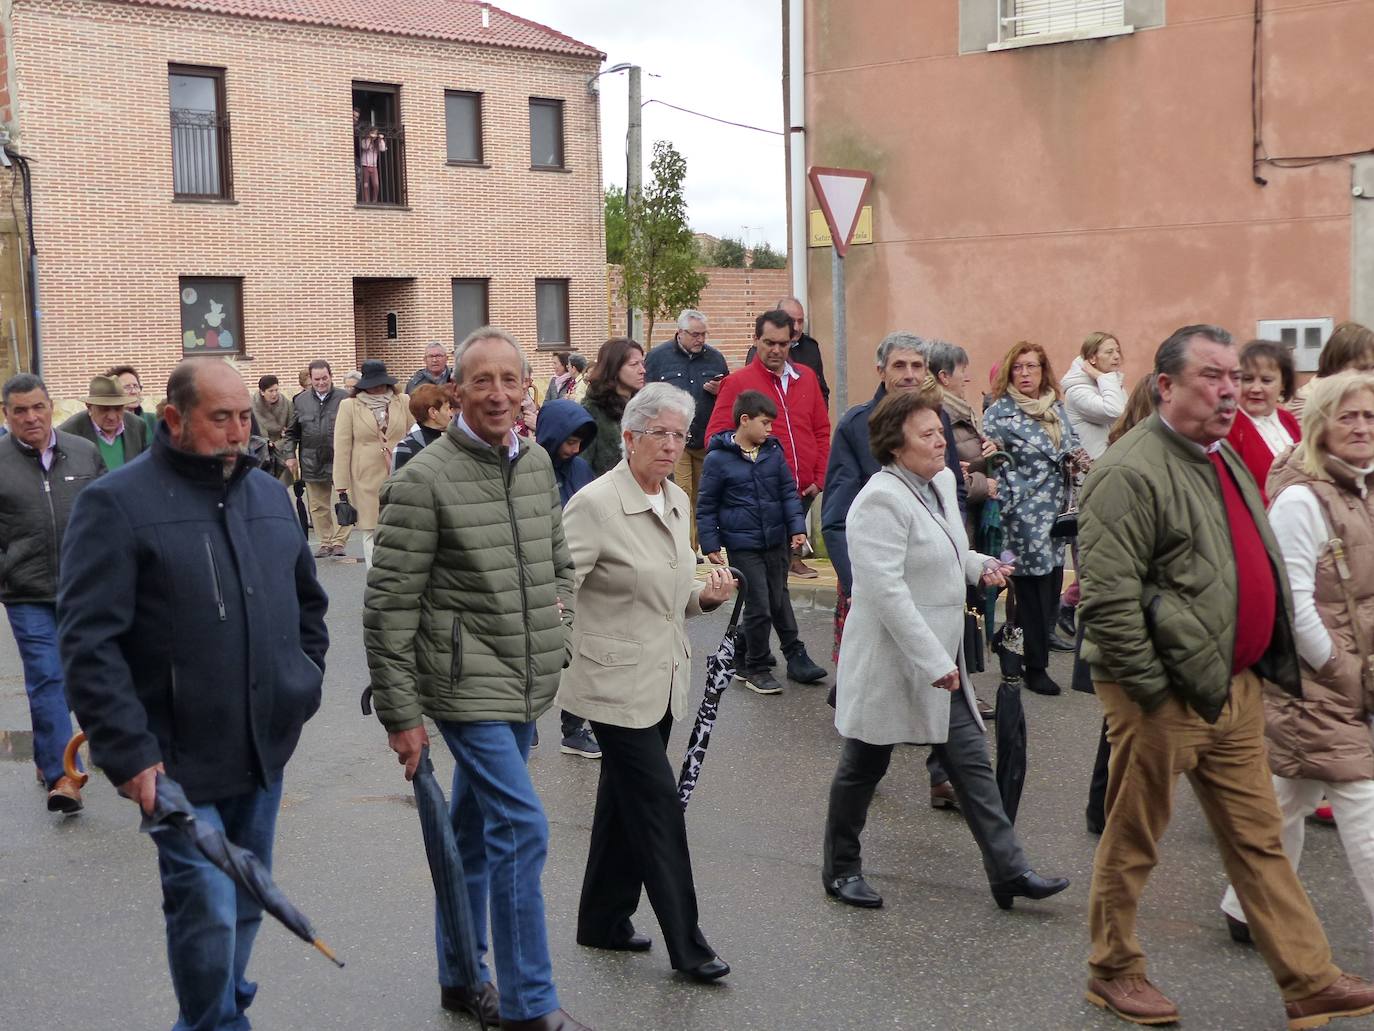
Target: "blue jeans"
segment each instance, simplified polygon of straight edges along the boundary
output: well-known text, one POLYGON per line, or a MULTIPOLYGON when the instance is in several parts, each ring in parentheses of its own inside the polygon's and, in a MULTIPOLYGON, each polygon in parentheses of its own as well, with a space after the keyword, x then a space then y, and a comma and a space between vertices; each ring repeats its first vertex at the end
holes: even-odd
MULTIPOLYGON (((456 761, 451 796, 451 817, 464 869, 470 904, 477 930, 482 980, 491 980, 485 956, 487 950, 486 919, 489 910, 500 997, 500 1016, 506 1020, 533 1020, 560 1008, 553 982, 540 880, 547 850, 548 824, 526 767, 535 723, 491 722, 439 722, 439 728, 456 761)), ((463 984, 451 945, 445 938, 436 913, 436 938, 440 984, 451 987, 463 984)))
POLYGON ((55 604, 17 603, 6 606, 7 615, 20 653, 34 736, 34 758, 48 788, 52 788, 63 774, 62 758, 65 747, 73 732, 57 642, 55 604))
MULTIPOLYGON (((251 1026, 245 1015, 258 987, 244 978, 252 946, 262 919, 262 908, 241 893, 231 879, 206 859, 184 833, 168 826, 152 835, 158 851, 170 973, 180 1012, 172 1031, 247 1031, 251 1026)), ((270 870, 275 826, 283 789, 280 777, 271 787, 192 808, 197 821, 223 832, 230 841, 254 853, 270 870)))

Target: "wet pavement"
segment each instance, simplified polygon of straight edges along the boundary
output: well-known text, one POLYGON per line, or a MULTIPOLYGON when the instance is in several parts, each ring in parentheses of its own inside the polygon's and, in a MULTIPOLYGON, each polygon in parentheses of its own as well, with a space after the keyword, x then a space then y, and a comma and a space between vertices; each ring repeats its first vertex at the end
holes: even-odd
MULTIPOLYGON (((818 865, 826 792, 839 750, 824 687, 791 686, 779 697, 760 697, 738 687, 729 690, 688 820, 704 932, 734 971, 723 983, 699 987, 671 974, 660 942, 647 954, 609 954, 577 947, 573 933, 598 768, 595 762, 559 754, 557 713, 546 713, 532 767, 552 828, 544 883, 556 977, 564 1006, 600 1031, 719 1029, 1106 1029, 1126 1026, 1083 1002, 1087 891, 1094 840, 1085 830, 1082 809, 1101 714, 1093 697, 1025 697, 1032 760, 1018 825, 1036 869, 1073 878, 1071 889, 1054 899, 1000 912, 988 893, 976 847, 958 816, 928 808, 923 748, 900 748, 875 802, 864 841, 867 873, 888 904, 878 912, 848 909, 823 896, 818 865)), ((262 985, 250 1013, 258 1029, 467 1029, 477 1023, 439 1010, 431 920, 432 893, 410 793, 375 721, 361 718, 356 700, 366 678, 360 635, 362 566, 330 562, 320 574, 333 602, 326 697, 289 768, 276 852, 276 877, 348 964, 341 972, 269 920, 259 938, 250 972, 262 985)), ((100 777, 93 779, 82 815, 64 821, 45 812, 21 734, 0 749, 0 1028, 156 1029, 170 1027, 175 1016, 165 963, 154 849, 136 830, 136 811, 100 777)), ((1181 783, 1176 816, 1143 904, 1141 930, 1154 978, 1180 1005, 1188 1029, 1284 1028, 1280 998, 1258 954, 1231 944, 1216 905, 1224 885, 1214 847, 1189 787, 1181 783)), ((1312 828, 1302 872, 1342 966, 1362 969, 1370 920, 1332 830, 1312 828)), ((10 635, 0 632, 0 730, 25 731, 28 724, 18 660, 10 635)), ((826 609, 799 607, 798 620, 813 657, 830 669, 831 622, 826 609)), ((715 613, 691 623, 698 677, 725 621, 715 613)), ((645 902, 637 927, 657 939, 659 930, 645 902)), ((669 747, 678 761, 690 726, 684 720, 669 747)), ((1055 674, 1067 686, 1068 660, 1057 656, 1055 674)), ((980 693, 991 699, 996 683, 984 674, 980 693)), ((1374 1027, 1370 1018, 1335 1027, 1374 1027)), ((441 776, 452 762, 438 749, 441 776)))

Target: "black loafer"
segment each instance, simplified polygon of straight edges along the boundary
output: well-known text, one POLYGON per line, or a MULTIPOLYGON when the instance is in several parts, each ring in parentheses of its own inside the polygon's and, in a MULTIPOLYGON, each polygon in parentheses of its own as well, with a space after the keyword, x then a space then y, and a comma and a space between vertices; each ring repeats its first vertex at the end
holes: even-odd
POLYGON ((1240 944, 1254 944, 1247 922, 1235 919, 1228 914, 1224 914, 1226 921, 1230 938, 1234 942, 1240 944))
POLYGON ((1032 870, 1028 870, 1018 877, 1010 881, 992 885, 991 892, 1000 909, 1011 910, 1014 897, 1023 897, 1034 900, 1047 898, 1065 890, 1070 884, 1069 880, 1063 877, 1043 878, 1032 870))
POLYGON ((1057 696, 1061 694, 1061 687, 1043 671, 1031 671, 1025 678, 1025 688, 1034 693, 1047 696, 1057 696))
POLYGON ((1049 646, 1052 651, 1063 652, 1067 653, 1076 651, 1076 644, 1071 640, 1067 640, 1056 633, 1052 631, 1049 638, 1049 646))
POLYGON ((500 1022, 498 990, 492 982, 485 982, 479 994, 465 987, 441 986, 441 1005, 444 1010, 461 1013, 477 1017, 491 1027, 497 1026, 500 1022))
POLYGON ((579 945, 611 951, 621 951, 640 952, 649 951, 652 946, 652 941, 648 936, 634 932, 627 938, 620 941, 597 943, 578 940, 579 945))
POLYGON ((731 969, 728 964, 717 956, 697 966, 684 969, 682 972, 689 977, 700 982, 709 982, 717 980, 729 974, 731 969))
POLYGON ((871 888, 861 874, 830 879, 824 883, 826 893, 846 904, 862 908, 880 908, 884 902, 881 896, 871 888))

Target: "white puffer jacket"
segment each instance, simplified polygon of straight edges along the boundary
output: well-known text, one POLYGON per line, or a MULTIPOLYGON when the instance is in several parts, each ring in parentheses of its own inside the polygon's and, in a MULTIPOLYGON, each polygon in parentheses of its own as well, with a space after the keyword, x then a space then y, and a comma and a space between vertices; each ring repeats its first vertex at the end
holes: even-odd
POLYGON ((1119 371, 1101 374, 1095 381, 1084 368, 1084 358, 1077 357, 1061 380, 1065 409, 1083 447, 1094 460, 1098 458, 1107 450, 1109 430, 1124 411, 1127 398, 1123 386, 1123 374, 1119 371))

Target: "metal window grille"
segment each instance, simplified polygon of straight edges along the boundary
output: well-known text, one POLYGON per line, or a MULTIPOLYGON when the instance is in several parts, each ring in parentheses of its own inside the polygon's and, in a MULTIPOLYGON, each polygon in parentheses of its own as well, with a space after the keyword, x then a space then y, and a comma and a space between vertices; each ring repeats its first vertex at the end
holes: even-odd
POLYGON ((1120 27, 1125 25, 1124 0, 999 0, 1002 12, 999 22, 999 42, 1041 35, 1068 33, 1089 30, 1120 27))
MULTIPOLYGON (((406 167, 405 129, 403 125, 375 125, 387 148, 377 154, 378 189, 376 198, 365 197, 361 172, 356 184, 356 199, 359 204, 374 204, 386 206, 406 206, 408 202, 406 167)), ((363 126, 364 132, 374 126, 363 126)))
POLYGON ((181 109, 171 109, 171 120, 174 194, 178 196, 226 198, 232 196, 232 175, 229 115, 212 111, 181 109))

